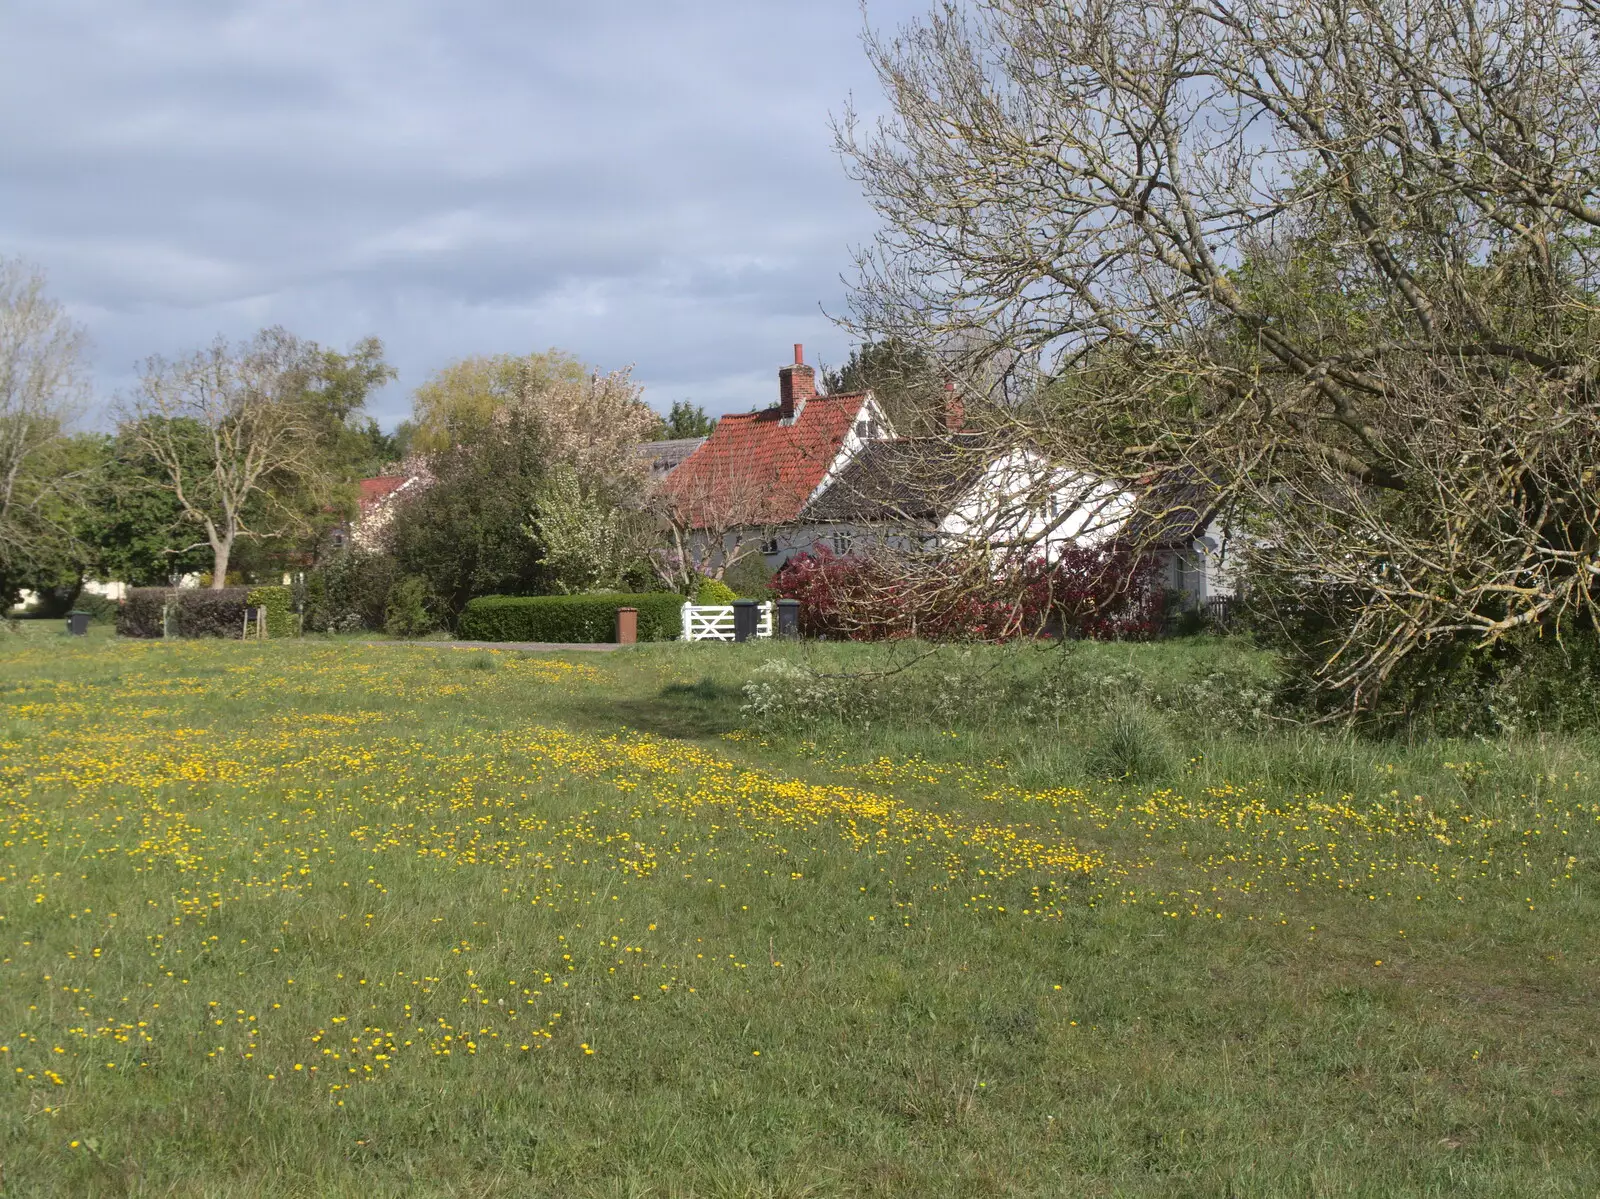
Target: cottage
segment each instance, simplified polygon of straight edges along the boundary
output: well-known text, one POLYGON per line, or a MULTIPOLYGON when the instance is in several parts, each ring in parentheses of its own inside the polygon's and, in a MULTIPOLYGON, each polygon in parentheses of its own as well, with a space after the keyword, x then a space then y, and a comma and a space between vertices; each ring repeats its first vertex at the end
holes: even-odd
POLYGON ((941 435, 898 438, 871 392, 831 396, 816 394, 814 372, 795 345, 795 362, 779 371, 779 403, 762 411, 724 417, 713 432, 661 484, 684 555, 709 574, 744 554, 759 552, 769 568, 779 568, 796 555, 823 547, 840 556, 880 547, 900 552, 937 551, 980 546, 997 553, 1012 549, 1054 560, 1064 548, 1131 539, 1158 549, 1167 586, 1197 603, 1233 594, 1234 580, 1226 531, 1206 505, 1206 487, 1152 487, 1107 480, 1064 467, 1034 448, 1008 445, 967 428, 958 392, 948 389, 941 435))
POLYGON ((636 449, 635 454, 647 464, 653 481, 658 482, 670 474, 691 457, 707 439, 703 436, 647 442, 641 443, 636 449))
POLYGON ((760 552, 770 568, 781 566, 791 555, 811 545, 795 543, 796 523, 804 506, 825 489, 866 445, 893 437, 894 433, 871 391, 830 396, 817 394, 814 368, 804 363, 803 346, 794 346, 794 363, 779 370, 778 403, 759 411, 722 417, 709 437, 663 480, 661 489, 670 518, 684 543, 683 550, 703 569, 712 573, 743 553, 760 552))
POLYGON ((808 504, 799 518, 805 530, 795 539, 828 545, 837 554, 878 544, 895 550, 983 548, 995 551, 1015 549, 1052 558, 1066 545, 1098 544, 1118 536, 1135 507, 1132 495, 1118 487, 1058 466, 1033 450, 998 446, 981 434, 962 432, 941 437, 907 438, 871 446, 851 462, 830 487, 808 504))
POLYGON ((1128 487, 1062 467, 1032 449, 1000 446, 976 433, 954 433, 944 437, 900 439, 868 445, 802 512, 789 539, 795 545, 823 546, 837 555, 866 552, 876 547, 902 552, 982 548, 997 553, 1012 549, 1053 562, 1069 547, 1128 541, 1152 548, 1160 557, 1164 586, 1183 593, 1193 606, 1234 594, 1235 583, 1226 530, 1205 504, 1210 490, 1199 487, 1148 489, 1128 487))

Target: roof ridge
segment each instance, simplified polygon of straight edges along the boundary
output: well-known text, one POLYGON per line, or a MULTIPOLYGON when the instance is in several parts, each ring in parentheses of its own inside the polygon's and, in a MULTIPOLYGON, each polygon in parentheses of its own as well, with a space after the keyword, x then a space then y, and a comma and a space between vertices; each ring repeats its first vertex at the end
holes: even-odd
POLYGON ((781 405, 729 416, 719 423, 708 439, 668 477, 665 486, 690 508, 703 509, 705 521, 731 515, 726 509, 749 510, 737 523, 750 525, 781 524, 794 519, 838 462, 865 393, 808 397, 791 421, 781 420, 781 405))

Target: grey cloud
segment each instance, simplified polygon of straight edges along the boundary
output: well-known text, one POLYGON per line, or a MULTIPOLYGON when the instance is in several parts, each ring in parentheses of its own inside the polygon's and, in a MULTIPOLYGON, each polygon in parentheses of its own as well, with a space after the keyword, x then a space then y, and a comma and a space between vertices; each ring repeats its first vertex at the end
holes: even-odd
MULTIPOLYGON (((716 410, 739 410, 769 399, 771 375, 796 339, 834 362, 846 354, 845 338, 821 313, 842 308, 849 246, 871 235, 871 215, 834 160, 827 120, 852 91, 869 101, 875 88, 860 52, 855 0, 573 3, 267 0, 128 4, 110 0, 67 0, 9 11, 0 56, 0 251, 34 259, 94 334, 103 391, 127 385, 135 361, 276 322, 330 345, 378 333, 403 375, 376 406, 387 423, 404 415, 410 386, 463 354, 561 346, 607 367, 632 361, 658 407, 688 395, 716 410)), ((899 0, 873 16, 892 23, 920 5, 899 0)))

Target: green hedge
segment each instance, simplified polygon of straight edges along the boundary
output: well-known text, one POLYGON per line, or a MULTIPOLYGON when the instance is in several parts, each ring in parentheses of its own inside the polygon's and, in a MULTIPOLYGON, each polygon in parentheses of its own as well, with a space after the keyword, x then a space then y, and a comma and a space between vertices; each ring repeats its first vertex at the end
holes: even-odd
POLYGON ((219 590, 203 589, 139 588, 129 590, 119 607, 116 632, 128 637, 159 638, 163 636, 163 612, 170 604, 174 614, 174 634, 180 637, 218 637, 239 639, 243 632, 246 607, 266 607, 268 637, 294 636, 297 623, 290 607, 290 589, 282 586, 265 586, 255 588, 231 587, 219 590))
POLYGON ((184 638, 215 637, 238 639, 242 637, 248 587, 232 586, 219 589, 203 588, 178 590, 170 593, 175 609, 177 635, 184 638))
POLYGON ((297 632, 297 622, 292 609, 292 592, 288 586, 261 586, 250 589, 246 601, 250 607, 266 607, 266 630, 269 638, 293 637, 297 632))
POLYGON ((640 594, 514 597, 490 596, 470 600, 458 624, 459 635, 466 640, 568 643, 608 643, 614 641, 616 612, 623 607, 637 608, 639 641, 670 641, 681 636, 683 596, 667 593, 640 594))
POLYGON ((127 591, 118 609, 116 631, 120 636, 140 638, 159 638, 163 636, 163 611, 172 591, 166 588, 135 588, 127 591))
POLYGON ((207 588, 195 589, 144 588, 129 590, 121 605, 117 625, 117 632, 123 636, 154 638, 163 636, 163 610, 170 606, 174 617, 174 635, 181 637, 219 637, 236 639, 241 638, 249 588, 229 587, 217 590, 207 588))

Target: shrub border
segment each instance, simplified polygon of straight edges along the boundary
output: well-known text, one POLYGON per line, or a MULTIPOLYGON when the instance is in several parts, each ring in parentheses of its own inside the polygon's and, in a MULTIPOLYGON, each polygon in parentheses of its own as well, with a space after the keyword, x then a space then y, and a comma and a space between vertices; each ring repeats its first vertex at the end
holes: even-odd
POLYGON ((464 640, 541 642, 566 644, 614 642, 616 611, 627 606, 638 610, 638 641, 675 641, 681 634, 683 596, 667 593, 618 594, 605 595, 547 596, 487 596, 470 600, 460 619, 457 631, 464 640))

